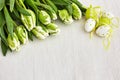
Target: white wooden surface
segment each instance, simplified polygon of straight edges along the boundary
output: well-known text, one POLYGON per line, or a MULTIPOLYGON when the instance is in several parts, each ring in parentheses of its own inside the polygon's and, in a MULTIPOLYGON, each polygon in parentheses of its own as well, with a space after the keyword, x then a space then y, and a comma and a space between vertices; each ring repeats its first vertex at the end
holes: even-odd
MULTIPOLYGON (((116 29, 113 35, 115 36, 113 36, 110 49, 107 51, 104 50, 102 43, 102 39, 98 37, 97 38, 96 34, 92 40, 89 39, 89 34, 85 32, 84 31, 83 27, 84 19, 83 20, 77 21, 70 25, 65 25, 59 22, 56 23, 61 27, 61 32, 58 36, 54 37, 50 37, 43 41, 35 40, 34 42, 30 42, 22 47, 20 52, 12 54, 9 54, 5 57, 4 58, 1 53, 0 55, 0 80, 120 80, 120 28, 116 29)), ((81 2, 88 6, 89 5, 91 4, 95 5, 99 5, 106 9, 106 10, 111 12, 117 16, 120 17, 120 8, 119 3, 120 5, 120 0, 81 0, 81 2)))

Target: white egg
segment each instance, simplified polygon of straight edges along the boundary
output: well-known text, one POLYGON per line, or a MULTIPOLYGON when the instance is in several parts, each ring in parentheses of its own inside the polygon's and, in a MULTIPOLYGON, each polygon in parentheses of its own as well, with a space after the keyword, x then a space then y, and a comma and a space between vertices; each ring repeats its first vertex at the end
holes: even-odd
POLYGON ((111 29, 109 25, 103 25, 105 26, 101 26, 97 28, 96 33, 97 35, 101 37, 105 37, 106 35, 110 34, 110 29, 111 29))
POLYGON ((90 32, 95 28, 96 22, 94 19, 91 18, 87 20, 85 24, 85 30, 86 32, 90 32))
POLYGON ((103 17, 107 17, 111 19, 112 18, 114 18, 114 15, 112 13, 108 12, 103 12, 103 17))

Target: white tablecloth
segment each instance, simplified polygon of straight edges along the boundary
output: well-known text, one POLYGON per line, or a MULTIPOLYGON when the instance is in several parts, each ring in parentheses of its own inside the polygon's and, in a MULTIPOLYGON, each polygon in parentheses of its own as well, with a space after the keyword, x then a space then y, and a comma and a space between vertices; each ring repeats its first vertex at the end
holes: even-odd
MULTIPOLYGON (((35 39, 34 42, 28 41, 30 42, 26 45, 22 46, 20 52, 16 53, 14 52, 12 55, 9 51, 9 54, 5 57, 2 56, 2 52, 0 55, 0 80, 120 80, 120 28, 116 29, 115 30, 112 39, 111 45, 109 50, 107 51, 103 48, 102 41, 103 39, 100 38, 95 35, 91 41, 88 33, 84 32, 84 19, 81 20, 77 21, 75 21, 70 25, 65 25, 59 21, 56 23, 60 26, 61 32, 58 36, 53 37, 55 36, 50 37, 45 40, 41 41, 35 39)), ((106 10, 111 12, 116 16, 120 17, 120 0, 81 0, 81 2, 87 6, 91 5, 90 4, 103 6, 102 7, 106 10)))

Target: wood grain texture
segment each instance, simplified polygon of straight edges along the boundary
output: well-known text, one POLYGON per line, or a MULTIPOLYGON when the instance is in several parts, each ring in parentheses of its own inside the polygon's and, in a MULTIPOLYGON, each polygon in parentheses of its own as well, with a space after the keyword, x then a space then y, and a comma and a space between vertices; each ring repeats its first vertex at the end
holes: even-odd
MULTIPOLYGON (((92 40, 89 39, 89 34, 85 32, 83 27, 84 25, 84 19, 78 21, 74 21, 74 23, 70 25, 65 25, 58 21, 56 23, 60 26, 61 30, 61 33, 57 36, 50 37, 43 41, 35 40, 34 42, 30 42, 26 45, 22 46, 21 51, 17 53, 14 52, 14 54, 9 54, 5 57, 3 57, 1 53, 0 56, 0 80, 120 80, 120 28, 116 29, 115 30, 112 40, 110 49, 108 51, 104 50, 102 43, 102 39, 98 37, 95 34, 92 40)), ((111 12, 117 16, 120 17, 120 5, 119 7, 120 0, 81 0, 82 3, 88 6, 91 4, 95 5, 99 5, 103 7, 106 10, 111 12)))

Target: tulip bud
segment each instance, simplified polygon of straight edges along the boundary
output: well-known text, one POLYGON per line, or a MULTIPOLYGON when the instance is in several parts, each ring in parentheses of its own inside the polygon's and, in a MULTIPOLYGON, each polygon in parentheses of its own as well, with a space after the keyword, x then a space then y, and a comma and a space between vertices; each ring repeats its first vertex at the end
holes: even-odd
POLYGON ((8 45, 9 46, 11 50, 16 50, 17 51, 19 49, 20 45, 20 43, 16 34, 14 32, 13 35, 9 34, 8 35, 7 39, 8 45))
POLYGON ((59 16, 62 21, 66 24, 71 24, 73 21, 71 14, 70 16, 67 10, 65 9, 61 10, 59 10, 59 16))
POLYGON ((45 11, 44 10, 40 10, 42 11, 39 11, 39 19, 42 24, 46 25, 50 23, 51 23, 51 19, 49 14, 45 11))
POLYGON ((23 43, 21 44, 25 44, 28 40, 28 34, 26 30, 23 26, 18 26, 16 29, 16 33, 18 37, 18 39, 23 43))
POLYGON ((50 13, 53 14, 51 16, 52 20, 56 20, 57 18, 57 14, 54 12, 50 13))
POLYGON ((73 14, 72 12, 72 14, 74 19, 78 20, 81 19, 82 15, 82 13, 78 6, 74 3, 72 3, 73 14))
POLYGON ((48 32, 47 32, 40 26, 36 26, 32 31, 33 34, 39 39, 44 39, 48 36, 49 36, 48 32))
POLYGON ((56 24, 52 23, 51 23, 46 26, 49 33, 49 34, 54 35, 55 35, 60 32, 60 30, 56 24))
POLYGON ((27 29, 29 31, 30 31, 35 27, 36 23, 36 17, 33 11, 29 9, 26 10, 32 15, 30 16, 28 16, 21 14, 21 19, 24 25, 27 29))

